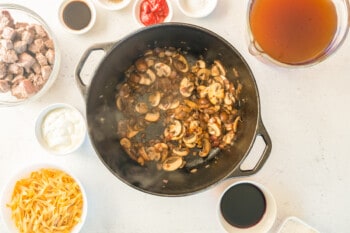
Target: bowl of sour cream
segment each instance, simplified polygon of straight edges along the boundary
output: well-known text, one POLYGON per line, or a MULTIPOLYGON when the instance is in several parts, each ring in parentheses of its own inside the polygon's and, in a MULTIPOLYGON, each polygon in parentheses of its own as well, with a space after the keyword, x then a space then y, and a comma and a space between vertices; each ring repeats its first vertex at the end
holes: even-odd
POLYGON ((40 113, 37 119, 35 127, 35 131, 36 137, 40 145, 45 149, 51 153, 58 155, 62 155, 71 153, 78 149, 83 143, 86 137, 86 125, 85 120, 82 115, 77 109, 70 105, 63 103, 55 103, 44 108, 40 113))

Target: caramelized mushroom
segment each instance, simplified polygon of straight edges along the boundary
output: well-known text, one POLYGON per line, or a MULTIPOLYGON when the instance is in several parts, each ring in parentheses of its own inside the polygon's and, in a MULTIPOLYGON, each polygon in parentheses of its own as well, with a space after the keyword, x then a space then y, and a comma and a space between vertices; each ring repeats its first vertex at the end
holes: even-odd
POLYGON ((145 59, 142 58, 138 59, 135 63, 136 69, 141 72, 146 72, 146 71, 148 68, 147 61, 146 63, 145 59))
POLYGON ((198 68, 202 69, 206 68, 206 64, 204 60, 197 60, 195 64, 198 68))
POLYGON ((180 83, 180 89, 179 89, 181 94, 183 95, 181 96, 187 97, 191 96, 193 89, 194 91, 194 86, 193 82, 191 82, 186 76, 185 79, 184 77, 180 83))
POLYGON ((189 154, 189 149, 187 148, 175 148, 172 150, 173 154, 174 154, 178 156, 182 156, 181 157, 185 156, 189 154))
POLYGON ((218 137, 222 134, 221 125, 221 120, 217 117, 213 117, 211 118, 210 118, 207 127, 208 125, 208 132, 210 135, 214 135, 214 136, 218 137))
POLYGON ((220 83, 214 82, 208 88, 208 98, 210 102, 214 105, 221 104, 224 99, 225 95, 224 89, 222 87, 220 83))
POLYGON ((205 137, 202 141, 203 148, 202 149, 199 153, 199 156, 202 157, 206 157, 209 153, 211 149, 211 145, 209 140, 206 138, 205 137))
POLYGON ((148 69, 146 72, 146 73, 139 74, 140 80, 138 82, 139 84, 146 85, 150 85, 155 81, 156 77, 152 70, 148 69))
POLYGON ((155 107, 159 105, 161 97, 161 93, 158 91, 154 92, 153 94, 149 95, 148 101, 150 102, 151 106, 155 107))
POLYGON ((156 75, 159 77, 169 77, 171 73, 171 69, 169 65, 162 63, 159 62, 155 64, 154 67, 156 71, 156 75))
POLYGON ((147 155, 149 159, 149 160, 153 160, 157 161, 160 160, 161 156, 161 153, 156 150, 155 147, 148 147, 146 150, 147 155))
POLYGON ((241 120, 241 118, 239 115, 235 120, 233 124, 233 132, 237 132, 238 128, 238 124, 241 120))
POLYGON ((199 69, 197 73, 197 77, 201 80, 208 80, 208 79, 210 75, 210 71, 208 69, 202 68, 203 69, 199 69))
POLYGON ((178 106, 179 108, 180 102, 179 100, 175 100, 170 104, 168 109, 176 109, 178 106))
POLYGON ((164 135, 167 140, 176 140, 181 139, 184 133, 184 128, 180 121, 179 120, 175 120, 167 126, 164 132, 164 135))
POLYGON ((117 108, 119 111, 123 111, 124 110, 124 106, 122 100, 123 99, 119 96, 118 98, 117 96, 116 104, 117 108))
POLYGON ((191 134, 191 135, 184 137, 183 138, 183 142, 186 144, 192 144, 196 142, 198 137, 196 134, 191 134))
POLYGON ((216 60, 215 60, 213 65, 212 66, 211 71, 211 75, 214 76, 219 76, 221 75, 226 76, 226 72, 224 67, 223 66, 220 61, 216 60))
POLYGON ((128 129, 127 136, 129 139, 130 139, 137 135, 139 132, 140 131, 130 129, 129 131, 128 129))
POLYGON ((168 171, 174 171, 181 167, 183 160, 181 156, 173 156, 169 157, 164 161, 162 166, 163 170, 168 171))
POLYGON ((143 114, 147 113, 148 109, 148 108, 147 104, 143 102, 138 102, 140 103, 137 103, 135 107, 135 111, 141 114, 143 114))
POLYGON ((157 110, 157 112, 150 112, 146 114, 144 119, 147 121, 151 122, 155 122, 158 121, 159 117, 160 119, 160 114, 157 110))
POLYGON ((174 57, 175 59, 173 63, 173 64, 175 68, 176 69, 181 72, 184 73, 188 72, 189 68, 187 60, 185 57, 179 54, 178 54, 174 57))
POLYGON ((138 154, 146 161, 150 160, 150 158, 147 153, 144 147, 141 147, 140 149, 139 147, 138 154))
POLYGON ((126 149, 130 149, 131 147, 131 143, 129 139, 127 138, 122 138, 120 141, 121 146, 126 149))

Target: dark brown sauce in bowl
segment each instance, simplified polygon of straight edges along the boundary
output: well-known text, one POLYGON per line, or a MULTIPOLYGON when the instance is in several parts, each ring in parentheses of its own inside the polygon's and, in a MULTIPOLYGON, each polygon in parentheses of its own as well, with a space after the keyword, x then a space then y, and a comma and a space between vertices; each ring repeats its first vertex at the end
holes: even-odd
POLYGON ((248 228, 253 226, 259 223, 263 217, 266 211, 266 201, 265 197, 263 193, 259 188, 254 185, 250 183, 240 183, 229 188, 223 195, 220 202, 220 210, 223 217, 229 224, 238 228, 248 228))
POLYGON ((63 8, 62 15, 63 21, 68 28, 78 31, 78 30, 82 30, 87 27, 90 23, 92 19, 92 12, 90 8, 86 2, 82 1, 71 1, 63 8))

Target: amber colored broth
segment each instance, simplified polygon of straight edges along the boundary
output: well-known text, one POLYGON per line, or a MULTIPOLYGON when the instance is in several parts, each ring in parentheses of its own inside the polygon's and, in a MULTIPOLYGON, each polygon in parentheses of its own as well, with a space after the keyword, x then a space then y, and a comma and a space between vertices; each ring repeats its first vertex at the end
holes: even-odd
POLYGON ((337 29, 337 13, 334 5, 331 0, 254 0, 251 6, 249 20, 251 31, 255 41, 264 52, 277 61, 288 64, 304 64, 317 58, 326 51, 332 41, 337 29))

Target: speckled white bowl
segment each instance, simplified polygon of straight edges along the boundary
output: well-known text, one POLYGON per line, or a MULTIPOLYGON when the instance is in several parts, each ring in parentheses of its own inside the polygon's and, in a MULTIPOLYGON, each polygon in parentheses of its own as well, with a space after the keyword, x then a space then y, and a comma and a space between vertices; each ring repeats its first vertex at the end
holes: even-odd
POLYGON ((79 233, 81 229, 85 222, 87 214, 88 208, 87 196, 82 184, 76 176, 71 172, 66 169, 59 166, 47 163, 42 163, 38 164, 32 164, 21 168, 13 174, 7 182, 2 190, 1 194, 0 203, 0 211, 1 219, 6 226, 9 232, 14 233, 18 233, 18 231, 13 220, 11 216, 11 209, 6 206, 11 201, 13 190, 18 180, 29 177, 32 172, 39 170, 43 168, 51 168, 60 170, 66 173, 74 179, 79 186, 82 193, 83 199, 83 207, 81 219, 80 223, 76 225, 73 229, 71 233, 79 233))
POLYGON ((64 155, 69 154, 77 150, 83 143, 85 141, 87 129, 86 128, 86 123, 84 118, 80 112, 77 109, 70 105, 63 103, 56 103, 48 106, 43 109, 39 114, 36 121, 35 128, 35 133, 37 140, 42 147, 47 151, 53 154, 58 155, 64 155), (50 112, 61 108, 65 108, 70 109, 77 115, 83 126, 83 128, 79 139, 77 143, 70 147, 65 150, 60 151, 50 148, 44 139, 43 135, 42 134, 42 125, 45 119, 45 118, 50 112))

